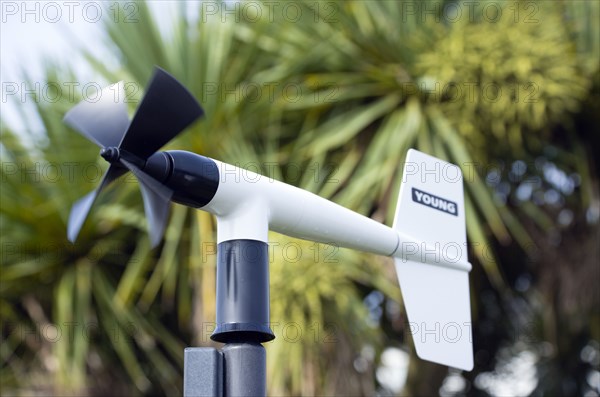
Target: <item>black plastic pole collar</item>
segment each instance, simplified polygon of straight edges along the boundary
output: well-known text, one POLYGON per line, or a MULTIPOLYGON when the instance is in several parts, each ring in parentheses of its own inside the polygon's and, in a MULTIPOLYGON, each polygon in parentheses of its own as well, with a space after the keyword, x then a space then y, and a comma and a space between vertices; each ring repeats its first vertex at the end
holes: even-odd
POLYGON ((216 318, 217 326, 210 338, 215 341, 226 343, 240 342, 261 343, 273 340, 275 336, 269 326, 269 291, 268 244, 262 241, 250 240, 229 240, 217 245, 217 287, 216 318))

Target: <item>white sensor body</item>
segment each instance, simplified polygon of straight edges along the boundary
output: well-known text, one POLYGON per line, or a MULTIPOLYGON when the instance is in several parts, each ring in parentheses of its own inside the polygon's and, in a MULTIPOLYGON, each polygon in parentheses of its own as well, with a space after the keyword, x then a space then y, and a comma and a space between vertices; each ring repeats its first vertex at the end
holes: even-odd
POLYGON ((394 258, 412 333, 418 355, 423 359, 467 370, 473 368, 468 272, 472 269, 467 257, 465 215, 462 172, 456 166, 412 149, 407 156, 394 224, 391 228, 307 191, 232 165, 214 160, 219 170, 219 183, 215 196, 203 209, 217 216, 217 243, 232 240, 246 239, 268 242, 268 230, 275 231, 290 236, 392 257, 394 258))
POLYGON ((213 160, 219 168, 220 178, 217 191, 211 202, 202 209, 215 214, 218 220, 217 237, 219 243, 228 240, 247 239, 268 242, 268 231, 272 230, 289 236, 390 256, 396 251, 399 243, 398 234, 391 228, 307 191, 232 165, 213 160))

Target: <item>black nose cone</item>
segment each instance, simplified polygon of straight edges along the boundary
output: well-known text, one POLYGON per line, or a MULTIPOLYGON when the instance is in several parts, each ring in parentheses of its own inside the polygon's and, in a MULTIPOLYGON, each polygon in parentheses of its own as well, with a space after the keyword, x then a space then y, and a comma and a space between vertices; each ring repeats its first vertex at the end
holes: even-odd
POLYGON ((108 148, 103 148, 100 153, 101 156, 108 162, 112 164, 118 161, 120 157, 119 149, 115 147, 106 147, 108 148))

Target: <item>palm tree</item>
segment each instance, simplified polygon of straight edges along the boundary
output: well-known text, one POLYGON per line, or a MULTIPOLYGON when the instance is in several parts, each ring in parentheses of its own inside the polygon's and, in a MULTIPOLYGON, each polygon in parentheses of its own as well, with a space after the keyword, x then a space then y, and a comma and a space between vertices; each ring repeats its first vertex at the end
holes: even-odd
MULTIPOLYGON (((573 207, 579 219, 599 195, 587 138, 573 121, 597 94, 599 65, 588 60, 598 56, 597 27, 589 23, 598 12, 597 3, 503 3, 501 16, 492 18, 483 12, 486 2, 473 9, 473 17, 451 20, 450 8, 462 3, 429 1, 409 10, 403 2, 360 2, 294 3, 296 13, 280 13, 267 3, 258 3, 259 15, 241 3, 233 16, 220 14, 230 5, 219 3, 199 16, 186 14, 182 5, 171 35, 162 35, 147 3, 135 3, 138 23, 105 22, 110 47, 118 54, 122 69, 109 70, 89 53, 88 60, 105 80, 145 84, 155 63, 175 74, 201 102, 208 116, 170 145, 262 172, 321 195, 389 225, 401 182, 400 165, 409 146, 459 164, 467 177, 465 188, 472 261, 480 265, 472 274, 476 324, 490 319, 487 311, 476 303, 487 293, 511 302, 515 296, 512 279, 523 271, 525 257, 548 240, 546 232, 560 225, 557 212, 573 207), (520 164, 531 165, 539 158, 565 174, 578 173, 580 188, 557 192, 570 206, 542 205, 532 198, 558 190, 531 166, 521 173, 520 164), (538 178, 545 183, 528 183, 525 177, 538 178), (439 13, 428 18, 426 9, 439 13)), ((6 126, 2 133, 3 162, 16 166, 2 168, 2 305, 2 384, 12 387, 96 394, 116 391, 103 389, 102 384, 119 384, 123 394, 180 393, 183 346, 210 343, 207 337, 214 314, 214 223, 208 215, 175 205, 164 242, 158 250, 150 251, 136 186, 128 179, 105 194, 74 247, 62 238, 70 204, 94 186, 83 170, 102 168, 89 144, 61 124, 61 117, 72 104, 62 100, 36 107, 47 136, 40 142, 18 136, 6 126), (75 162, 74 178, 55 178, 47 170, 58 163, 64 176, 66 160, 75 162), (44 333, 57 325, 73 334, 55 341, 44 333)), ((401 314, 383 313, 382 328, 375 326, 362 299, 372 291, 381 291, 390 304, 402 302, 391 265, 385 259, 271 235, 271 319, 280 326, 276 341, 267 346, 270 394, 374 394, 373 374, 379 354, 386 345, 404 343, 401 314), (371 349, 367 368, 356 369, 353 362, 371 349), (290 258, 288 247, 300 254, 290 258)), ((406 392, 417 394, 436 393, 447 372, 443 367, 412 360, 406 392)), ((62 81, 70 75, 49 69, 47 81, 62 81)), ((484 346, 492 357, 499 343, 484 346)), ((596 302, 571 313, 587 313, 596 302)), ((548 300, 551 291, 535 287, 548 300)), ((545 317, 562 312, 556 306, 545 317)))

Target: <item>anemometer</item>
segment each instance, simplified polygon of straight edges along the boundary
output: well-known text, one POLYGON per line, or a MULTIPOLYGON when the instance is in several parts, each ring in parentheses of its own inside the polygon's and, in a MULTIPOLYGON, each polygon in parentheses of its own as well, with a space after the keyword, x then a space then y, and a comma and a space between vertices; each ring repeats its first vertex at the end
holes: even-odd
POLYGON ((217 244, 216 328, 210 339, 226 344, 223 348, 189 348, 185 351, 184 374, 184 395, 253 396, 266 394, 266 354, 262 343, 275 339, 269 324, 268 230, 290 236, 393 257, 417 354, 422 359, 466 370, 473 368, 472 340, 468 275, 471 268, 467 255, 463 178, 459 167, 412 149, 408 151, 393 227, 389 227, 304 190, 241 168, 186 151, 157 151, 203 114, 203 110, 187 89, 162 69, 156 67, 146 92, 132 120, 128 117, 122 82, 104 89, 98 102, 80 102, 65 115, 64 122, 101 147, 100 154, 110 165, 98 188, 74 204, 68 222, 68 239, 74 243, 96 197, 108 185, 131 170, 139 180, 153 248, 159 244, 165 231, 171 201, 209 212, 217 218, 217 244), (119 91, 119 101, 114 100, 115 89, 119 91))

